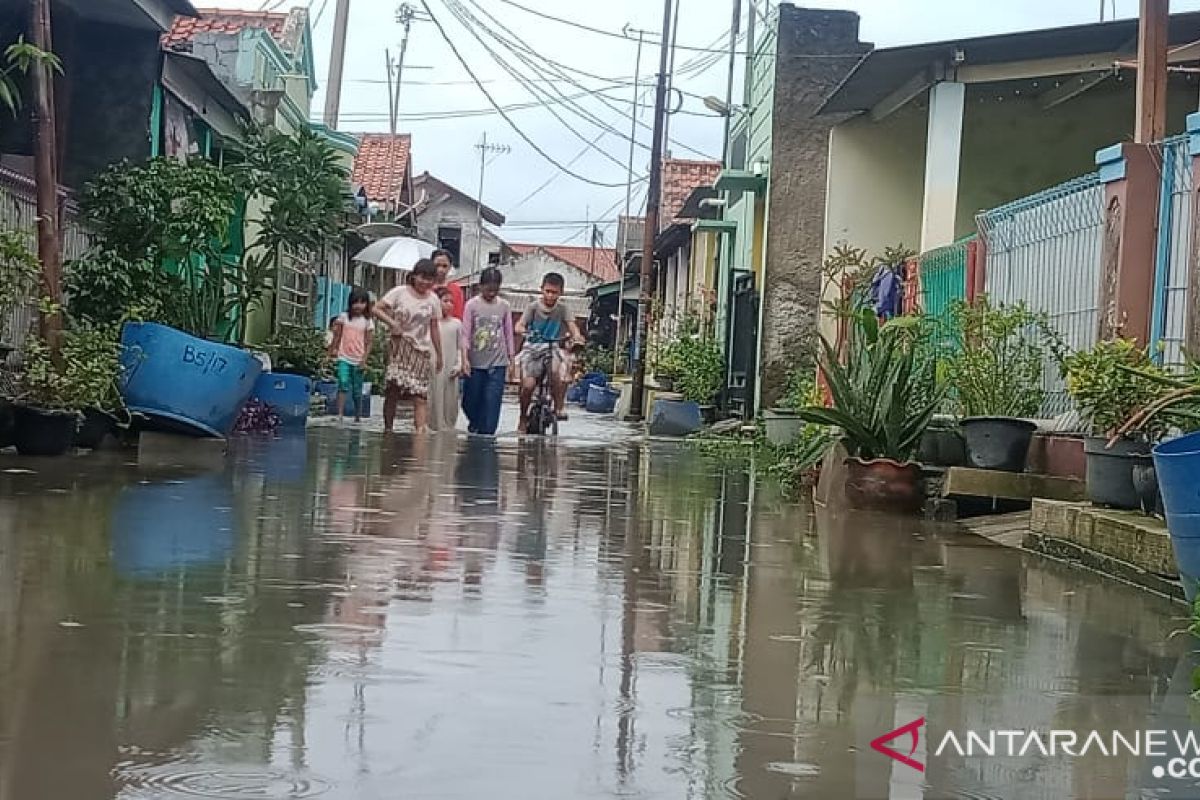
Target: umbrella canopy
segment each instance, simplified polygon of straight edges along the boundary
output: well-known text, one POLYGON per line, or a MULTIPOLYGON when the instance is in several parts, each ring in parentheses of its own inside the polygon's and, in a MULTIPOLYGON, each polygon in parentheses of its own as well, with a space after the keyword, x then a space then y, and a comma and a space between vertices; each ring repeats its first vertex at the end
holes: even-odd
POLYGON ((432 244, 415 238, 399 236, 384 238, 370 244, 353 257, 354 261, 389 269, 410 270, 419 259, 431 257, 435 249, 432 244))

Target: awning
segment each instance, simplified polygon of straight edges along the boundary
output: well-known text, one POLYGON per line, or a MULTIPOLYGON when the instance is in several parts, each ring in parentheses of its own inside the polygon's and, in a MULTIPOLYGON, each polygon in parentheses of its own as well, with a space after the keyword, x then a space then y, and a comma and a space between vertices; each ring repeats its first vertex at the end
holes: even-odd
POLYGON ((250 110, 213 74, 208 63, 203 59, 189 54, 177 52, 168 52, 163 55, 162 85, 221 137, 230 140, 241 140, 244 122, 251 118, 250 110))
MULTIPOLYGON (((617 295, 621 290, 621 283, 617 280, 590 288, 586 293, 593 298, 597 299, 617 295)), ((624 302, 638 302, 640 298, 640 277, 632 276, 625 279, 624 302)))
POLYGON ((723 169, 719 175, 715 184, 715 188, 720 191, 728 191, 735 192, 740 191, 760 194, 765 191, 767 184, 766 178, 746 170, 723 169))
POLYGON ((661 259, 668 258, 687 244, 691 238, 691 222, 677 222, 659 233, 655 243, 655 259, 661 259))

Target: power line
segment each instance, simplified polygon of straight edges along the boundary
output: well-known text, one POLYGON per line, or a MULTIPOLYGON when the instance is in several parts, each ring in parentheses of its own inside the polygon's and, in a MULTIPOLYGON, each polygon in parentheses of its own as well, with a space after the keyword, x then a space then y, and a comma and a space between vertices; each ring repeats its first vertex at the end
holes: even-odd
POLYGON ((625 183, 611 183, 594 180, 578 173, 563 165, 540 146, 519 127, 507 112, 503 111, 487 88, 479 82, 478 77, 458 49, 438 18, 433 12, 427 0, 419 0, 451 51, 475 84, 514 132, 545 160, 563 172, 580 181, 592 185, 608 188, 621 188, 625 183))

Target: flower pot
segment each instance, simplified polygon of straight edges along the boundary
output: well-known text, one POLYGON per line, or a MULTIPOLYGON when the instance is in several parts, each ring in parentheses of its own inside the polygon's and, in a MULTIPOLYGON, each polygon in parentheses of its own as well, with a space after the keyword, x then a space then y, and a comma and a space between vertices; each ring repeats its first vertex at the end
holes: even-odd
POLYGON ((0 449, 13 445, 14 421, 14 406, 7 400, 0 397, 0 449))
POLYGON ((1157 474, 1152 458, 1148 457, 1144 459, 1136 459, 1132 467, 1132 478, 1135 491, 1139 499, 1139 507, 1144 514, 1163 516, 1162 498, 1158 483, 1157 474))
POLYGON ((122 330, 122 356, 121 391, 129 412, 145 415, 160 427, 193 435, 223 437, 231 432, 241 410, 249 398, 262 371, 262 363, 248 351, 195 337, 181 331, 157 323, 126 323, 122 330))
POLYGON ((700 405, 700 410, 703 423, 708 426, 715 424, 717 420, 717 407, 714 405, 700 405))
POLYGON ((805 424, 796 410, 776 408, 764 410, 763 415, 765 434, 768 441, 774 446, 782 447, 793 443, 800 434, 805 424))
POLYGON ((82 415, 74 435, 73 443, 75 447, 87 449, 96 449, 107 435, 116 431, 118 422, 117 418, 106 412, 96 408, 88 408, 83 410, 82 415))
POLYGON ((1023 472, 1026 466, 1030 445, 1037 426, 1027 420, 1005 417, 973 417, 961 420, 960 427, 966 443, 967 459, 971 466, 980 469, 1014 472, 1023 472))
POLYGON ((699 405, 695 402, 673 399, 659 398, 654 401, 648 424, 649 435, 659 436, 682 437, 699 431, 702 427, 701 415, 699 405))
POLYGON ((936 424, 929 427, 922 435, 919 446, 917 458, 920 463, 936 466, 947 467, 963 466, 967 464, 966 445, 957 425, 936 424))
POLYGON ((1121 438, 1111 448, 1107 448, 1107 438, 1089 437, 1084 440, 1087 463, 1086 476, 1088 497, 1093 504, 1117 509, 1132 510, 1141 508, 1141 501, 1133 480, 1133 468, 1137 463, 1145 464, 1150 462, 1150 446, 1147 442, 1121 438))
POLYGON ((1200 578, 1200 479, 1200 432, 1159 443, 1152 451, 1166 519, 1185 595, 1189 604, 1195 599, 1200 578))
POLYGON ((14 440, 18 453, 25 456, 61 456, 71 448, 79 414, 73 411, 48 410, 19 405, 15 407, 14 422, 14 440))
POLYGON ((900 463, 889 459, 876 459, 867 461, 854 457, 846 459, 846 496, 850 506, 857 509, 899 512, 913 512, 919 508, 923 500, 920 466, 913 462, 900 463))

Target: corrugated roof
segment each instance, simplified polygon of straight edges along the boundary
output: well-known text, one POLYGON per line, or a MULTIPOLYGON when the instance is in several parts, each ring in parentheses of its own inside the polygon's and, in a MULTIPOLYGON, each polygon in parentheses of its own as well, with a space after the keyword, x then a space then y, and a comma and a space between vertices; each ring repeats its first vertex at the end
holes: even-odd
POLYGON ((722 167, 719 162, 667 159, 663 161, 662 174, 662 191, 660 217, 664 224, 674 221, 695 189, 701 186, 711 186, 716 180, 722 167))
POLYGON ((616 250, 609 248, 596 248, 577 246, 530 244, 517 244, 509 243, 509 248, 519 256, 541 251, 562 262, 575 267, 605 282, 618 279, 619 273, 616 264, 616 250))
MULTIPOLYGON (((1134 52, 1138 28, 1137 18, 1114 21, 876 49, 863 58, 826 100, 819 113, 855 113, 869 110, 932 63, 951 61, 957 51, 961 51, 964 67, 1103 53, 1134 52)), ((1169 31, 1170 46, 1200 41, 1200 11, 1171 15, 1169 31)))
POLYGON ((408 170, 411 153, 411 135, 372 134, 359 134, 359 149, 354 162, 351 182, 362 187, 370 201, 382 204, 395 202, 401 193, 408 170))
POLYGON ((198 17, 177 16, 171 30, 164 34, 162 42, 164 47, 172 49, 185 45, 197 35, 205 33, 236 34, 247 28, 257 28, 266 30, 276 40, 282 42, 289 17, 289 13, 261 12, 230 9, 202 8, 196 10, 198 17))

